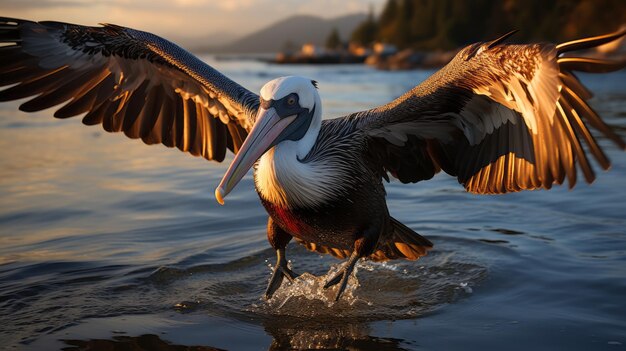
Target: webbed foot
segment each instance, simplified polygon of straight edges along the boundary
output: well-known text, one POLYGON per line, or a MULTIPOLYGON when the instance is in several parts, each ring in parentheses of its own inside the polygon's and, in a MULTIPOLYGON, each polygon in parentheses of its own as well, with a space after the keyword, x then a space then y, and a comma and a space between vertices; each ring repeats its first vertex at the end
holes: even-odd
POLYGON ((324 289, 328 289, 328 288, 333 286, 339 284, 338 290, 335 296, 334 301, 338 301, 345 289, 347 285, 348 280, 354 269, 356 263, 360 257, 354 251, 344 266, 329 280, 324 284, 324 289))
POLYGON ((286 277, 291 283, 298 275, 288 268, 287 261, 285 258, 285 254, 284 249, 277 249, 277 262, 273 270, 273 272, 265 293, 265 298, 270 299, 276 291, 281 285, 284 277, 286 277))

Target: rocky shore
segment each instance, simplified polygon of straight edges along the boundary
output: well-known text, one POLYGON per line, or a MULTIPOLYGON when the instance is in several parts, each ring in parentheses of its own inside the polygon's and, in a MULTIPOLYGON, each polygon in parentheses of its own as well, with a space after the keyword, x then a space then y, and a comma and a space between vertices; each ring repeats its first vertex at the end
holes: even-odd
POLYGON ((440 68, 450 61, 459 50, 447 51, 428 52, 422 51, 418 51, 410 49, 406 49, 390 55, 375 54, 368 56, 365 63, 378 69, 385 70, 408 70, 422 68, 440 68))
MULTIPOLYGON (((422 51, 411 49, 397 50, 393 45, 378 43, 369 48, 355 45, 351 45, 341 50, 326 50, 307 43, 299 52, 291 54, 280 53, 271 62, 281 64, 358 64, 363 63, 381 70, 402 70, 440 68, 450 61, 460 49, 445 51, 422 51)), ((626 39, 618 40, 586 52, 585 56, 593 58, 622 61, 626 59, 626 39)))
POLYGON ((373 50, 360 48, 353 50, 327 51, 309 46, 305 46, 301 51, 294 53, 280 53, 273 59, 269 62, 280 64, 359 64, 363 63, 382 70, 406 70, 422 68, 438 68, 443 66, 452 59, 459 50, 430 52, 407 49, 400 51, 387 46, 373 50))

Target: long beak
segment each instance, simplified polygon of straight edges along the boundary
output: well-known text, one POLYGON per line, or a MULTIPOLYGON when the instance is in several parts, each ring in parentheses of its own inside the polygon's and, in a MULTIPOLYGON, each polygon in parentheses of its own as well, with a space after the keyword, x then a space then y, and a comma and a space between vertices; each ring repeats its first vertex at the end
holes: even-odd
POLYGON ((257 117, 256 122, 241 148, 233 160, 224 176, 215 191, 215 196, 218 203, 224 205, 224 198, 239 182, 256 161, 267 151, 279 141, 278 139, 282 132, 293 122, 297 115, 289 116, 284 118, 280 118, 273 107, 267 110, 260 108, 257 117))

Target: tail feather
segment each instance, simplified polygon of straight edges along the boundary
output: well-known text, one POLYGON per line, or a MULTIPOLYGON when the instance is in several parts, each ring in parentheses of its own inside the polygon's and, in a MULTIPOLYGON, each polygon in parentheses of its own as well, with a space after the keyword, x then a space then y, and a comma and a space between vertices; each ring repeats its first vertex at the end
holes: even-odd
MULTIPOLYGON (((376 261, 385 261, 395 259, 400 259, 415 260, 426 255, 428 250, 432 248, 433 244, 427 239, 409 228, 392 217, 390 232, 383 236, 379 242, 376 251, 367 258, 376 261)), ((308 250, 323 254, 329 254, 339 259, 344 259, 350 256, 352 250, 341 249, 295 239, 301 244, 305 246, 308 250)))
POLYGON ((401 258, 411 260, 415 260, 426 255, 428 250, 432 248, 433 244, 427 239, 414 231, 395 219, 391 218, 391 231, 384 242, 379 242, 377 249, 369 258, 375 261, 382 261, 401 258))

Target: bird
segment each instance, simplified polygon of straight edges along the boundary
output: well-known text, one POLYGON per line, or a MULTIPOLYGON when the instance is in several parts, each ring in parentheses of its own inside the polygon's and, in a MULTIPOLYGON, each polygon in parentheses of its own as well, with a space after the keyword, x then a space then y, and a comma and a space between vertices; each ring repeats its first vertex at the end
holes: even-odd
POLYGON ((497 194, 547 188, 568 182, 570 189, 577 183, 578 168, 588 184, 596 178, 591 157, 605 170, 611 163, 591 132, 595 128, 624 151, 626 143, 586 102, 593 95, 579 80, 573 71, 600 73, 616 71, 626 66, 626 60, 610 60, 576 56, 577 51, 593 48, 625 36, 624 31, 561 43, 510 44, 505 42, 515 31, 494 40, 474 43, 460 50, 448 64, 401 96, 384 105, 332 119, 324 119, 317 81, 301 76, 277 77, 263 86, 258 96, 175 44, 151 33, 115 25, 85 26, 59 22, 0 18, 0 93, 0 102, 32 97, 18 108, 29 113, 60 105, 53 114, 57 118, 81 117, 85 125, 101 125, 107 132, 119 132, 148 144, 160 144, 211 160, 223 162, 229 149, 235 155, 214 193, 220 205, 247 172, 253 168, 255 188, 268 215, 267 238, 277 258, 264 296, 269 300, 286 280, 292 282, 299 276, 289 267, 285 247, 293 239, 312 251, 347 260, 337 272, 325 277, 324 289, 333 289, 335 302, 340 299, 357 262, 362 258, 377 261, 400 259, 415 260, 427 254, 434 244, 390 215, 386 200, 385 183, 394 178, 403 183, 418 183, 442 171, 456 178, 466 191, 477 194, 497 194))

